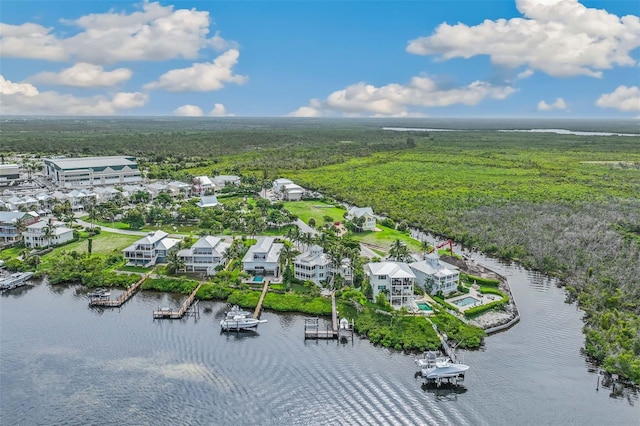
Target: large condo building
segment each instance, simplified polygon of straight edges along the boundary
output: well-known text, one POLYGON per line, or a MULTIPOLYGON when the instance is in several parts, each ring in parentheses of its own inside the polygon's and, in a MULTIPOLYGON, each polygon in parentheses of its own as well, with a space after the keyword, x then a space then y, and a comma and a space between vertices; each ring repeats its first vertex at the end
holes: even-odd
POLYGON ((44 159, 45 175, 59 186, 67 188, 100 185, 118 185, 134 183, 142 181, 142 177, 135 158, 122 156, 111 156, 107 157, 86 157, 72 158, 44 159))

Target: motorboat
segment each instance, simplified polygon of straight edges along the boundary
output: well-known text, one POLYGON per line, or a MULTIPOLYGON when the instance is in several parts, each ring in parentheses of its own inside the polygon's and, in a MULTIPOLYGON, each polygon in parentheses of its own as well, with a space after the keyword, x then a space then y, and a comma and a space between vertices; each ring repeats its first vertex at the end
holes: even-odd
POLYGON ((252 313, 247 311, 241 310, 239 306, 237 305, 233 305, 230 310, 226 313, 226 318, 241 317, 249 317, 253 314, 252 313))
POLYGON ((111 294, 110 292, 103 288, 96 288, 91 292, 87 293, 87 296, 91 298, 105 298, 110 296, 111 294))
POLYGON ((436 361, 438 357, 437 353, 433 351, 424 352, 422 357, 416 357, 414 360, 415 364, 421 369, 425 368, 429 368, 435 366, 436 361))
POLYGON ((220 325, 222 330, 237 330, 253 328, 258 326, 259 324, 268 322, 266 320, 262 320, 256 319, 250 316, 240 315, 228 317, 220 321, 220 325))
POLYGON ((349 330, 350 326, 349 322, 347 318, 342 318, 339 323, 339 328, 342 330, 349 330))
POLYGON ((456 378, 463 379, 466 371, 470 368, 468 365, 452 362, 450 358, 446 357, 437 357, 433 365, 422 368, 421 373, 422 378, 428 381, 440 381, 443 379, 447 379, 456 378))

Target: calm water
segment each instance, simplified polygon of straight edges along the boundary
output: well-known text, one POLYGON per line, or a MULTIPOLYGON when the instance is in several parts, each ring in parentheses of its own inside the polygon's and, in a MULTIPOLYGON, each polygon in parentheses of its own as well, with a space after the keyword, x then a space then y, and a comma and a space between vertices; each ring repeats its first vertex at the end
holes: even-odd
POLYGON ((257 333, 221 334, 217 323, 225 308, 221 302, 202 302, 199 320, 153 322, 151 312, 159 306, 178 305, 181 297, 141 292, 119 310, 92 310, 79 287, 39 285, 5 294, 0 298, 0 425, 202 424, 225 425, 401 424, 508 425, 521 424, 633 425, 640 420, 638 395, 628 391, 614 398, 609 387, 596 391, 597 375, 579 354, 582 342, 580 314, 574 306, 564 304, 562 291, 542 276, 486 261, 508 276, 523 319, 513 329, 487 338, 485 351, 463 352, 464 362, 472 367, 462 388, 454 389, 423 389, 415 374, 413 356, 375 347, 360 338, 345 345, 332 341, 303 341, 304 316, 263 313, 268 323, 261 325, 257 333))

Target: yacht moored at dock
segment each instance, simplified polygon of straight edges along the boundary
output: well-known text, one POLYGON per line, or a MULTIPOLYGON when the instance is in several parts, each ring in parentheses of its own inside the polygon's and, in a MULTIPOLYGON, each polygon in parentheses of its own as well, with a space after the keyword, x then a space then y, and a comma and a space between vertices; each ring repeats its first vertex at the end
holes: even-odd
POLYGON ((257 327, 259 324, 268 322, 266 320, 262 320, 252 317, 250 312, 241 310, 236 304, 225 315, 224 319, 220 321, 221 329, 225 331, 232 330, 243 330, 257 327))

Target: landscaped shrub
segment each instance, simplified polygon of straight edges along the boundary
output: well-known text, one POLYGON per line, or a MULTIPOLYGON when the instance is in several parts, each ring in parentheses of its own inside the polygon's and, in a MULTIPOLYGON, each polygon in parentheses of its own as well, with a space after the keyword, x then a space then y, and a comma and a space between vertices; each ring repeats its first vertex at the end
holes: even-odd
POLYGON ((490 310, 501 308, 505 306, 508 302, 508 297, 504 296, 501 300, 492 302, 488 304, 475 307, 468 309, 464 312, 465 317, 472 318, 490 310))
POLYGON ((460 275, 460 279, 465 282, 472 284, 477 284, 481 286, 491 286, 495 287, 499 286, 500 282, 498 279, 490 278, 484 278, 472 275, 461 273, 460 275))
POLYGON ((430 316, 431 321, 435 323, 441 333, 446 333, 449 338, 455 340, 460 348, 475 348, 479 347, 485 335, 484 330, 478 327, 464 323, 464 322, 457 318, 444 312, 438 312, 434 315, 430 316))

